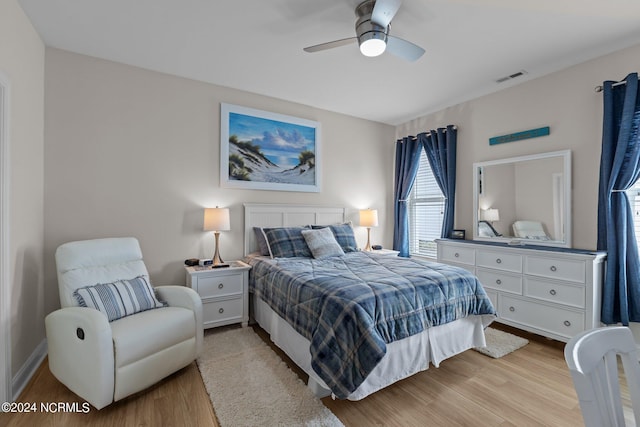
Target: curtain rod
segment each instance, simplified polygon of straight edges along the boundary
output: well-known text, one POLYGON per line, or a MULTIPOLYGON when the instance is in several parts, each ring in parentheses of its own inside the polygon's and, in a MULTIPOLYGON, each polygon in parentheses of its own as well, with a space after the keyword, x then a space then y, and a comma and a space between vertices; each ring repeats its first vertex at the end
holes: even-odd
MULTIPOLYGON (((417 136, 413 135, 410 135, 406 137, 409 138, 410 138, 415 141, 416 139, 417 141, 417 136)), ((432 131, 426 131, 424 132, 420 132, 419 134, 423 133, 427 135, 428 136, 430 136, 431 132, 432 131)), ((458 130, 457 125, 452 125, 452 129, 454 130, 458 130)), ((443 129, 446 133, 447 127, 443 127, 445 128, 440 128, 438 129, 443 129)), ((400 141, 403 139, 401 138, 396 141, 400 141)))
MULTIPOLYGON (((613 87, 626 84, 626 81, 622 80, 624 81, 620 81, 612 84, 613 87)), ((603 86, 601 85, 594 87, 595 92, 602 92, 603 90, 603 86)))

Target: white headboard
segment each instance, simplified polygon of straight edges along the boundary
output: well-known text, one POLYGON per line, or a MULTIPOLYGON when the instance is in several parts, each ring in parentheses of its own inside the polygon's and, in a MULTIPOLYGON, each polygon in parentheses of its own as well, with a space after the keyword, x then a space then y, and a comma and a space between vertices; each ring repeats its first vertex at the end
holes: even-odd
POLYGON ((312 224, 323 225, 345 222, 345 207, 334 207, 294 205, 262 204, 244 204, 245 219, 244 222, 244 255, 247 255, 258 250, 253 227, 276 227, 299 226, 312 224))

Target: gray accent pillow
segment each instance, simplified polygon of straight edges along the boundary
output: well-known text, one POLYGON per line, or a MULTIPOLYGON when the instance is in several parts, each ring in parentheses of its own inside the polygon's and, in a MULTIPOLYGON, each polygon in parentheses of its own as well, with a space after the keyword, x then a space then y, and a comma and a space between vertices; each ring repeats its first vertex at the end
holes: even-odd
POLYGON ((344 252, 340 245, 337 241, 331 229, 327 227, 326 228, 307 230, 302 230, 301 232, 314 258, 319 259, 344 255, 344 252))

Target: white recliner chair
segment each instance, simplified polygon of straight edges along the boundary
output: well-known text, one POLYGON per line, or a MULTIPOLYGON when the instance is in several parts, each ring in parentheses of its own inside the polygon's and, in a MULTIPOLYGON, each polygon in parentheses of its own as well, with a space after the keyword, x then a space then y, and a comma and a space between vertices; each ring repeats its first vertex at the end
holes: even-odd
POLYGON ((45 319, 48 348, 49 367, 54 376, 75 393, 99 409, 148 387, 172 373, 190 364, 200 353, 203 340, 202 305, 199 295, 192 289, 182 286, 162 286, 151 288, 139 244, 135 237, 88 240, 66 243, 59 247, 55 253, 61 308, 49 314, 45 319), (159 301, 167 303, 162 305, 153 299, 154 289, 159 301))

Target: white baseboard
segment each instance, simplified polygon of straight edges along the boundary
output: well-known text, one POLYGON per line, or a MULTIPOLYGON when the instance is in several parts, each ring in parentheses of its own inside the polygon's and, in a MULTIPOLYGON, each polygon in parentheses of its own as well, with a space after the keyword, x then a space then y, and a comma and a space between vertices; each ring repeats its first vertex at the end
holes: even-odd
POLYGON ((19 396, 35 373, 43 361, 47 354, 47 341, 46 337, 36 348, 13 378, 12 381, 13 401, 17 400, 19 396))

